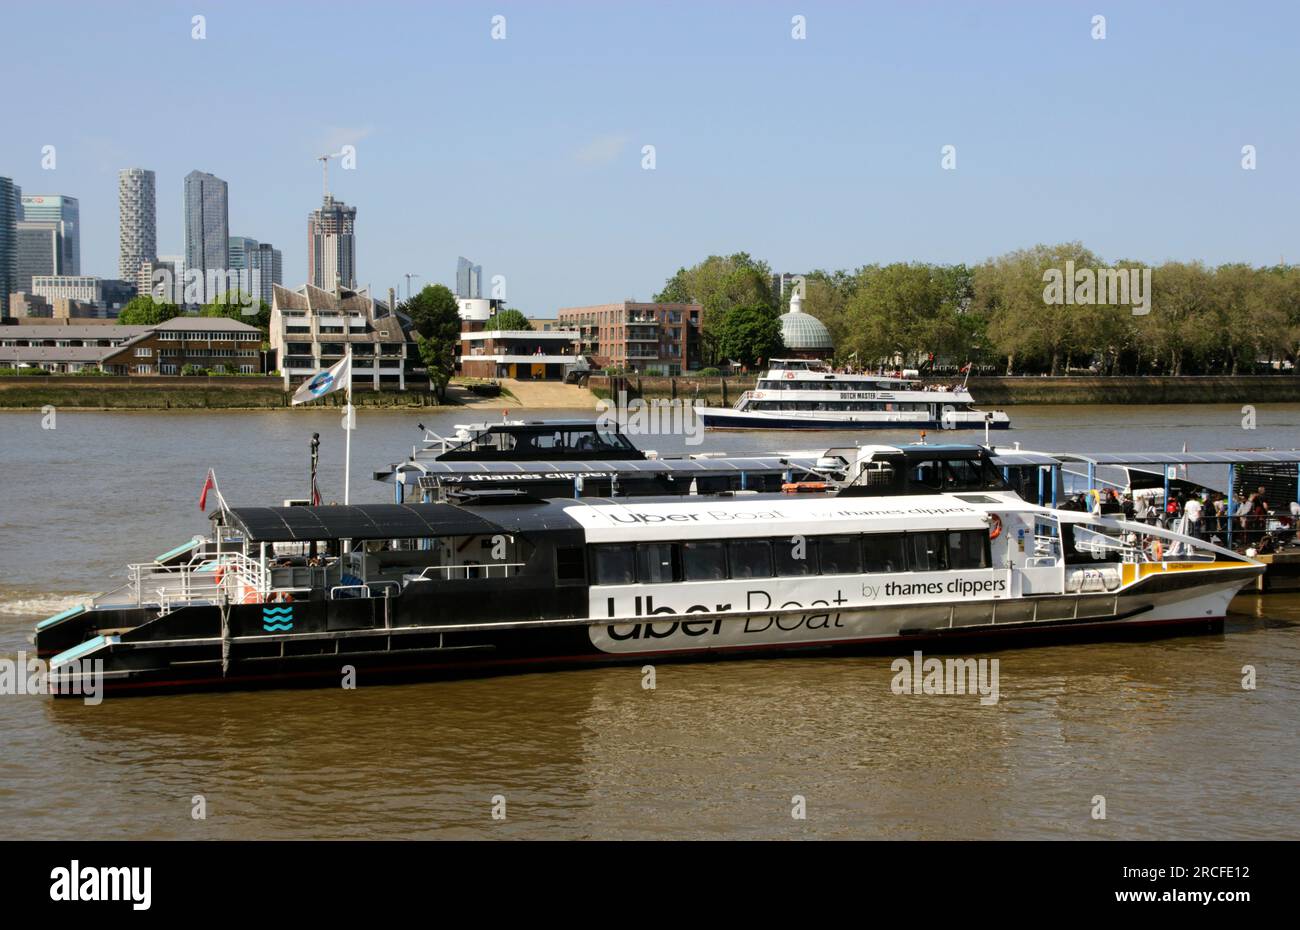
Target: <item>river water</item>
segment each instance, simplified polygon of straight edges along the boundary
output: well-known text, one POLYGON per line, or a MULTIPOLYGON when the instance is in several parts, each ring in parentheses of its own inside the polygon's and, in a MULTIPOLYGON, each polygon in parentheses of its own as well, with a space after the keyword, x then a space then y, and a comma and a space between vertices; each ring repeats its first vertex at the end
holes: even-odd
MULTIPOLYGON (((1297 838, 1300 834, 1300 726, 1300 597, 1277 594, 1238 596, 1224 634, 1140 643, 1053 646, 999 651, 1000 702, 986 707, 975 696, 895 696, 889 657, 790 659, 658 666, 655 690, 643 689, 640 668, 614 668, 372 688, 154 697, 86 705, 36 696, 0 695, 0 809, 12 838, 1169 838, 1297 838), (1242 689, 1243 666, 1255 667, 1257 688, 1242 689), (794 796, 804 798, 806 820, 791 817, 794 796), (492 819, 495 796, 505 797, 505 819, 492 819), (1097 795, 1105 797, 1106 819, 1091 817, 1097 795)), ((0 657, 16 658, 36 621, 122 581, 124 563, 149 559, 205 529, 197 494, 210 465, 231 505, 306 496, 309 435, 322 433, 321 491, 326 500, 341 499, 343 445, 337 410, 259 412, 65 412, 46 430, 39 412, 0 412, 0 657)), ((1015 429, 996 438, 1034 449, 1175 451, 1300 445, 1300 405, 1258 405, 1251 431, 1239 406, 1011 408, 1015 429)), ((360 411, 354 436, 352 501, 388 502, 392 488, 369 479, 372 468, 402 459, 421 435, 417 422, 445 431, 482 414, 360 411)), ((710 434, 690 450, 767 451, 847 444, 844 434, 710 434)), ((683 435, 637 437, 642 448, 683 451, 683 435)), ((846 440, 910 442, 914 434, 881 432, 846 440)), ((1191 475, 1222 486, 1222 474, 1191 475)))

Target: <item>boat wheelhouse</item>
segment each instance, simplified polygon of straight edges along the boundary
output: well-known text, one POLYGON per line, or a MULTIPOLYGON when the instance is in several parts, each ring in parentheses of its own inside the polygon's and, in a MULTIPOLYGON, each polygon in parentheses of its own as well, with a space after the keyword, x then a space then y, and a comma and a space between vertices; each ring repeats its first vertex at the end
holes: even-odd
POLYGON ((504 420, 500 422, 457 425, 452 436, 444 437, 427 430, 422 446, 412 450, 412 459, 423 453, 436 461, 512 461, 581 459, 620 460, 645 459, 647 454, 638 449, 619 429, 617 423, 578 419, 554 419, 541 421, 504 420))
POLYGON ((822 464, 838 485, 836 494, 727 494, 713 497, 540 499, 515 491, 480 496, 473 503, 229 508, 215 514, 211 534, 131 569, 127 585, 38 624, 34 641, 56 677, 102 674, 105 693, 337 683, 350 673, 358 683, 602 663, 853 650, 911 650, 920 642, 1070 634, 1096 638, 1122 637, 1138 631, 1219 630, 1232 595, 1263 571, 1260 563, 1220 547, 1145 524, 1029 504, 1010 490, 988 448, 915 445, 831 450, 822 464))
POLYGON ((979 410, 964 383, 949 385, 928 385, 915 378, 836 372, 823 361, 804 359, 774 359, 753 390, 745 392, 731 409, 697 406, 696 411, 708 429, 925 429, 1010 428, 1009 416, 1004 412, 979 410))

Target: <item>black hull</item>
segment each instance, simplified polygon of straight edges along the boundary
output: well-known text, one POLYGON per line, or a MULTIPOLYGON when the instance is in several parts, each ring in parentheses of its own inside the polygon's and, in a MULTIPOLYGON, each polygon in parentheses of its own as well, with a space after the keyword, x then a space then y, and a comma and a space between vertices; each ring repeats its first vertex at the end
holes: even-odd
POLYGON ((116 697, 198 692, 331 687, 342 687, 344 666, 352 666, 355 687, 486 677, 599 667, 793 657, 902 655, 923 646, 927 653, 939 654, 1051 644, 1147 640, 1173 636, 1222 634, 1224 618, 1197 618, 1152 621, 1109 619, 1004 629, 946 630, 849 642, 754 645, 685 651, 608 654, 594 649, 583 625, 549 629, 504 630, 474 635, 478 642, 401 653, 300 656, 286 659, 234 660, 224 677, 215 663, 139 671, 132 678, 106 678, 103 693, 116 697))

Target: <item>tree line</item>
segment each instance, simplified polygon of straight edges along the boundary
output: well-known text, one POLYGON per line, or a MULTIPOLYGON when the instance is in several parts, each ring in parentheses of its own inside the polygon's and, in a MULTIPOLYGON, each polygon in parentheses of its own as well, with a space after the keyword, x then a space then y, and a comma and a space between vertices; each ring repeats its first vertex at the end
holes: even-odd
MULTIPOLYGON (((835 359, 865 368, 924 365, 930 359, 955 368, 970 362, 983 370, 1007 374, 1058 374, 1085 368, 1104 374, 1239 374, 1283 368, 1296 372, 1300 346, 1300 267, 1170 261, 1156 266, 1130 260, 1108 263, 1078 242, 1019 249, 975 265, 908 262, 863 265, 855 270, 814 270, 802 275, 803 309, 825 323, 835 343, 835 359)), ((730 359, 750 365, 779 352, 780 295, 774 292, 770 266, 744 253, 708 258, 671 276, 655 300, 696 302, 702 305, 701 356, 707 365, 730 359)))

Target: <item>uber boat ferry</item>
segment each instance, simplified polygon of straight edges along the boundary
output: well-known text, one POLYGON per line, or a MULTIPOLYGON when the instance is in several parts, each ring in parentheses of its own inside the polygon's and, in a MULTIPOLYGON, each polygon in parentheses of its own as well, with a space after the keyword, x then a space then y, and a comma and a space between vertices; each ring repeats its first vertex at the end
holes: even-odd
POLYGON ((1221 547, 1140 523, 1029 504, 1010 489, 1001 464, 986 447, 911 445, 831 450, 818 465, 835 490, 818 493, 542 500, 517 491, 480 494, 471 502, 304 507, 222 507, 209 534, 130 569, 128 585, 37 624, 36 650, 64 680, 99 672, 105 693, 301 684, 339 685, 349 673, 360 686, 385 680, 606 663, 855 650, 912 651, 920 642, 1070 634, 1109 639, 1135 631, 1219 630, 1233 594, 1263 571, 1262 564, 1221 547))
POLYGON ((983 411, 975 408, 973 398, 964 383, 929 389, 920 379, 834 372, 824 361, 797 359, 774 359, 754 390, 744 392, 731 409, 698 405, 695 409, 707 429, 859 429, 914 428, 921 429, 1010 428, 1009 416, 1003 411, 983 411))

